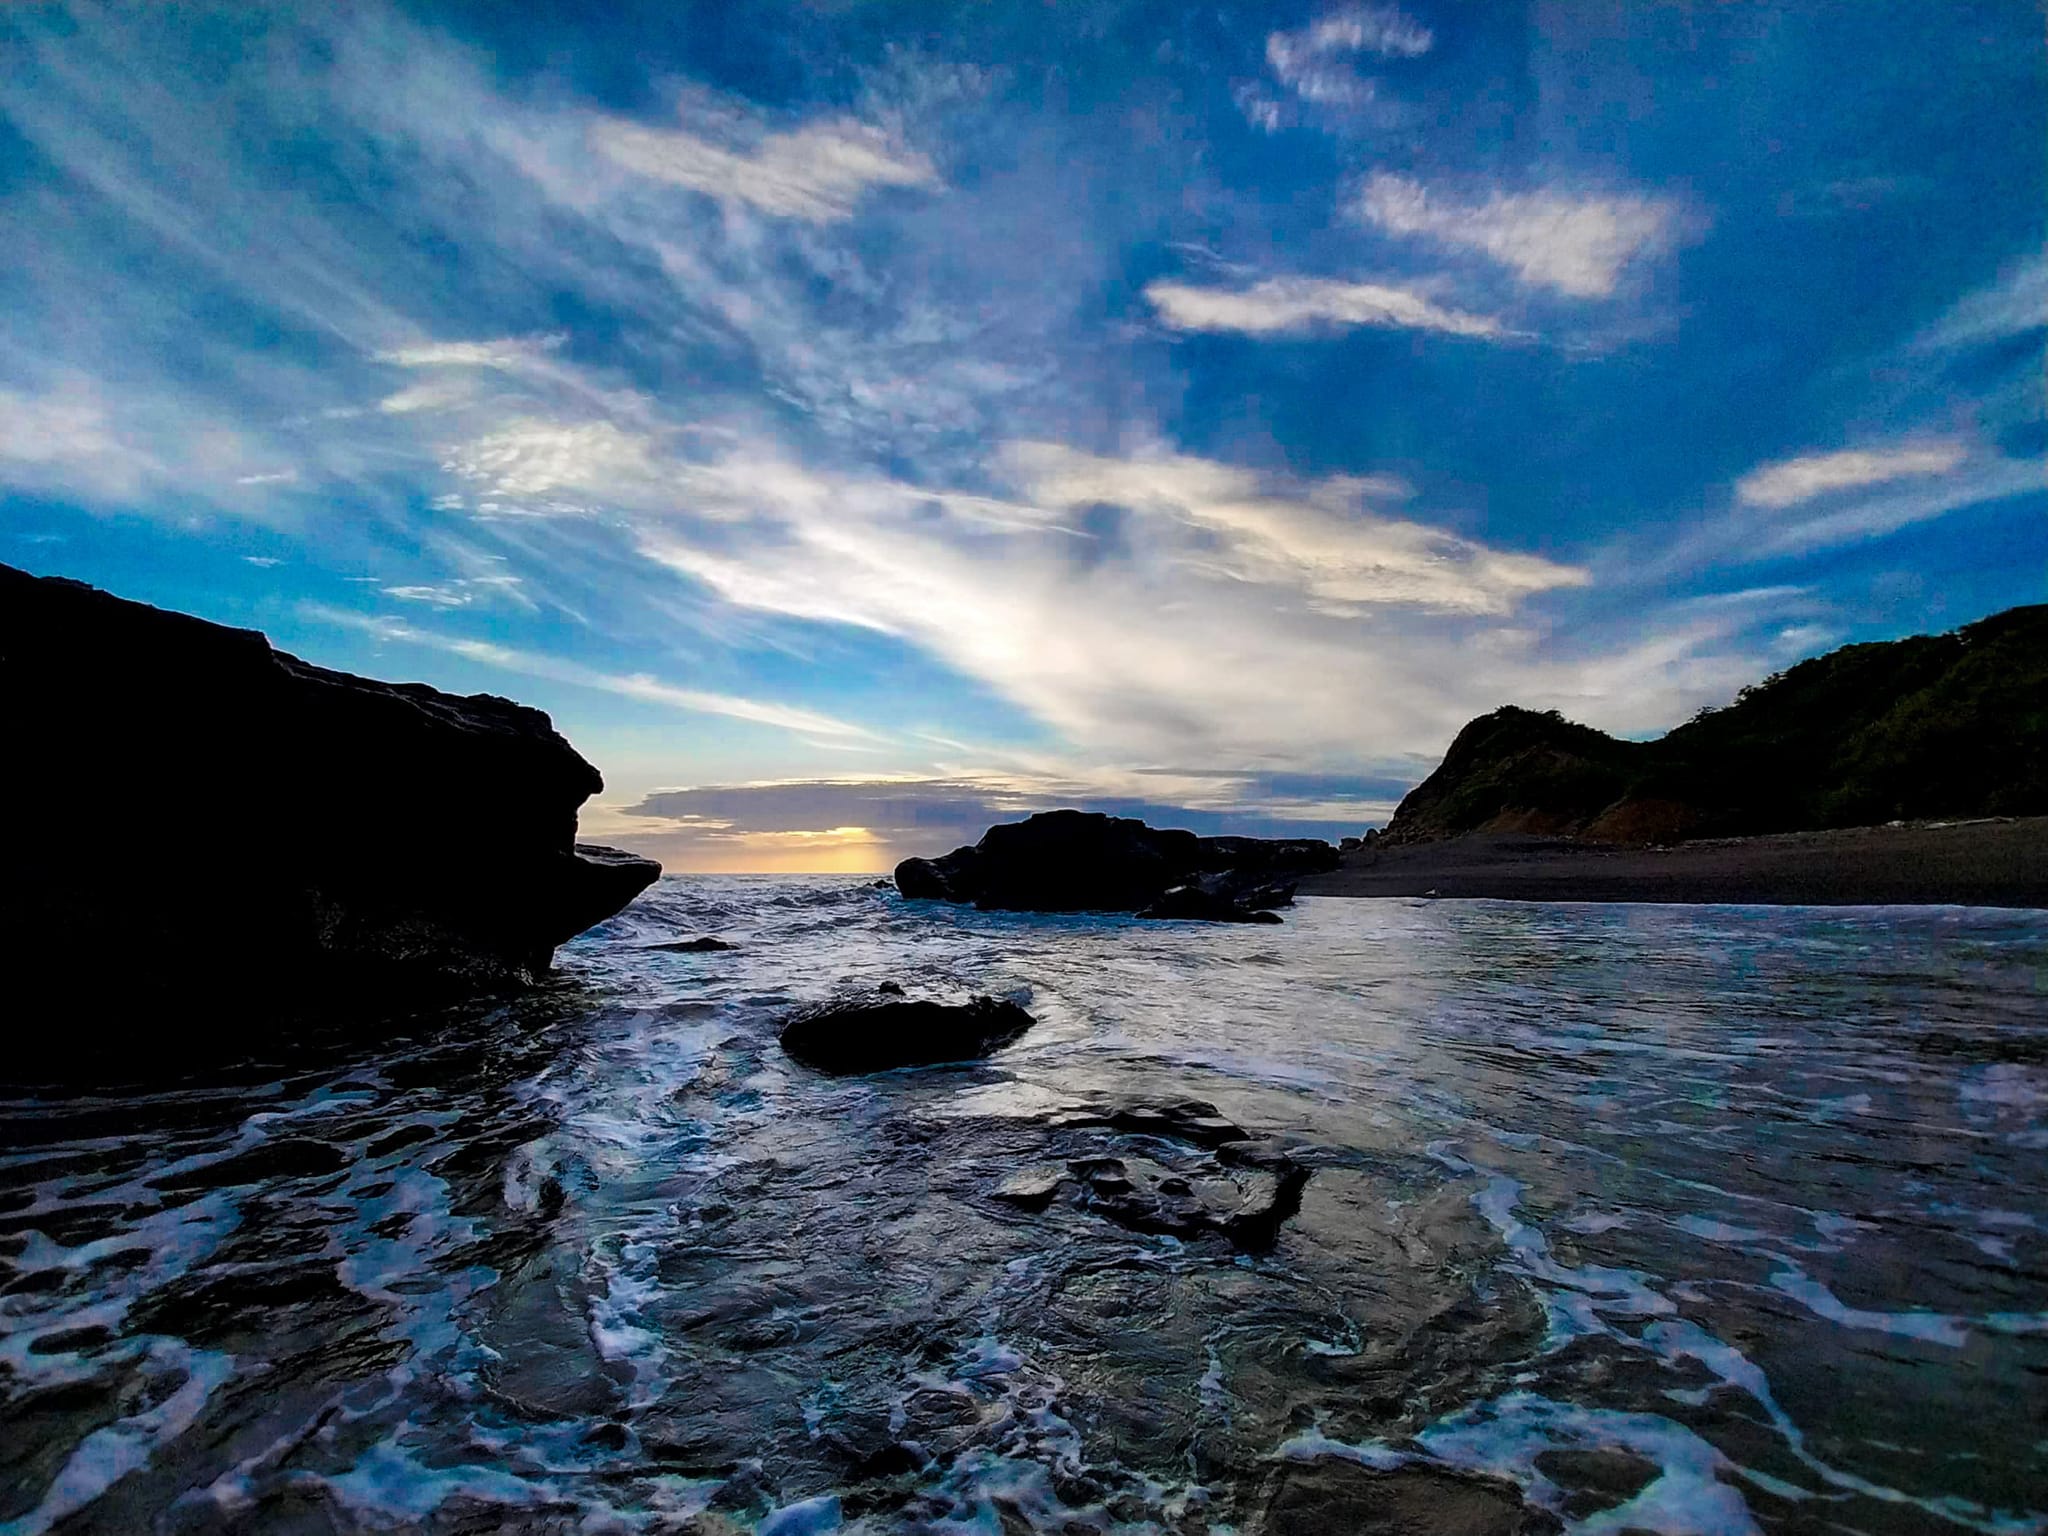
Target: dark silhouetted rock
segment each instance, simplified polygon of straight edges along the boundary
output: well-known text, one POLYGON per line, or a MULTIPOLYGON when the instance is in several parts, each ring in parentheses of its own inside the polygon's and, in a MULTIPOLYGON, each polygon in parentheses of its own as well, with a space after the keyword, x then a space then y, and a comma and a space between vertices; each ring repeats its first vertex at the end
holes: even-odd
POLYGON ((261 635, 122 600, 83 584, 0 567, 0 708, 10 745, 0 757, 0 797, 12 815, 6 861, 0 868, 0 931, 11 988, 74 994, 82 976, 95 988, 226 1006, 238 998, 287 1011, 308 998, 390 992, 403 997, 523 983, 548 969, 555 946, 619 911, 660 873, 652 861, 575 842, 577 808, 603 781, 538 711, 492 696, 456 697, 419 684, 387 684, 311 665, 271 647, 261 635))
POLYGON ((1184 910, 1158 914, 1231 921, 1269 921, 1244 917, 1239 909, 1269 909, 1292 900, 1292 879, 1337 867, 1337 850, 1315 839, 1202 838, 1183 830, 1151 828, 1140 820, 1062 809, 989 829, 979 843, 934 859, 912 858, 898 865, 895 882, 904 897, 970 903, 989 910, 1139 912, 1156 907, 1175 888, 1190 887, 1209 900, 1202 912, 1195 897, 1175 898, 1184 910))
MULTIPOLYGON (((1232 896, 1225 890, 1199 880, 1167 889, 1152 904, 1136 913, 1138 917, 1147 919, 1276 924, 1283 920, 1268 906, 1256 906, 1232 896)), ((1258 896, 1277 905, 1280 901, 1269 891, 1261 891, 1258 896)), ((1291 891, 1285 898, 1291 902, 1291 891)))
POLYGON ((1377 1470, 1348 1459, 1332 1457, 1284 1465, 1259 1530, 1266 1536, 1323 1536, 1340 1531, 1352 1536, 1550 1536, 1563 1528, 1555 1517, 1525 1503, 1515 1485, 1504 1480, 1419 1464, 1377 1470))
POLYGON ((907 1067, 963 1062, 983 1058, 1020 1037, 1036 1022, 1026 1010, 1011 1002, 978 995, 966 1004, 872 999, 825 1005, 796 1015, 783 1026, 779 1041, 790 1056, 820 1071, 841 1075, 881 1072, 907 1067))
POLYGON ((730 951, 736 949, 736 945, 711 936, 707 936, 688 940, 664 942, 646 946, 651 949, 679 953, 705 953, 730 951))
POLYGON ((892 981, 883 981, 877 986, 876 991, 881 994, 890 996, 901 997, 905 995, 905 990, 899 983, 892 981))

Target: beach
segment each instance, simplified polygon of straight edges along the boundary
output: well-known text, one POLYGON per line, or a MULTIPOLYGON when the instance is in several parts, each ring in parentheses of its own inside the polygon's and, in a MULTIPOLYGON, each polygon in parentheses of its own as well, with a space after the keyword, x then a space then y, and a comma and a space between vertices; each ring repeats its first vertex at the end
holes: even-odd
POLYGON ((1299 892, 1319 896, 1489 898, 1541 901, 2048 907, 2048 816, 1923 823, 1687 842, 1667 847, 1634 848, 1524 835, 1488 834, 1348 852, 1339 870, 1306 878, 1299 892))

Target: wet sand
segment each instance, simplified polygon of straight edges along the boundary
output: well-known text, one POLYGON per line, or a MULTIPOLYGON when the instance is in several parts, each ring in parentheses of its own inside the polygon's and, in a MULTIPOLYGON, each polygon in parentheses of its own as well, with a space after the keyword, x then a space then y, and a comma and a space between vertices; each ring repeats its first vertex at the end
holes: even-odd
POLYGON ((1303 895, 1481 897, 1548 901, 1757 903, 1762 904, 1945 904, 2048 908, 2048 817, 1915 824, 1689 842, 1664 848, 1626 848, 1523 835, 1476 835, 1439 842, 1352 851, 1338 870, 1302 881, 1303 895))

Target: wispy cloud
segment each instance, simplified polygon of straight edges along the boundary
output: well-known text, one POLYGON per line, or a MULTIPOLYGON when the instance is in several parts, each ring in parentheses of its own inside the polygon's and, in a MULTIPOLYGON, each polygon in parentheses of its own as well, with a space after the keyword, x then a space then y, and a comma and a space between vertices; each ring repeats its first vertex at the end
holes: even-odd
MULTIPOLYGON (((73 372, 41 376, 32 388, 0 387, 0 484, 37 492, 63 492, 95 504, 132 506, 141 501, 207 499, 223 510, 257 516, 269 509, 268 493, 296 484, 299 475, 278 450, 224 422, 205 420, 175 399, 134 394, 112 399, 100 383, 73 372)), ((167 515, 178 515, 181 507, 161 507, 167 515)))
POLYGON ((458 637, 420 629, 403 622, 310 603, 300 607, 303 618, 353 629, 384 641, 428 648, 514 673, 597 690, 692 713, 722 716, 812 736, 870 738, 873 734, 864 728, 812 710, 675 686, 643 673, 619 674, 492 642, 458 637))
POLYGON ((1168 325, 1180 330, 1267 335, 1285 335, 1362 326, 1430 331, 1493 340, 1510 334, 1499 320, 1446 307, 1416 290, 1388 284, 1299 277, 1277 277, 1243 288, 1206 287, 1161 279, 1146 286, 1145 295, 1168 325))
POLYGON ((474 367, 516 371, 530 369, 558 350, 568 338, 557 333, 536 337, 511 337, 482 340, 426 342, 399 347, 380 354, 379 360, 410 368, 474 367))
POLYGON ((1431 30, 1389 6, 1357 6, 1335 11, 1300 29, 1272 32, 1266 40, 1266 60, 1276 80, 1302 100, 1319 105, 1351 105, 1370 99, 1374 82, 1358 73, 1349 60, 1364 52, 1390 58, 1414 58, 1428 52, 1435 41, 1431 30))
POLYGON ((1585 584, 1585 572, 1536 557, 1501 552, 1422 524, 1376 515, 1364 505, 1367 495, 1389 487, 1339 479, 1295 487, 1268 487, 1253 472, 1182 454, 1127 459, 1087 454, 1053 443, 1013 444, 1005 454, 1030 500, 1070 512, 1097 505, 1119 506, 1178 521, 1219 541, 1213 562, 1239 580, 1299 589, 1310 601, 1335 606, 1413 606, 1440 611, 1501 615, 1533 593, 1585 584))
POLYGON ((2048 255, 2036 255, 2008 267, 1994 283, 1963 298, 1915 340, 1910 350, 1917 352, 1961 350, 2033 331, 2048 331, 2048 255))
POLYGON ((1953 471, 1900 476, 1798 503, 1800 513, 1788 518, 1781 508, 1759 508, 1759 515, 1769 520, 1733 541, 1725 557, 1736 562, 1797 554, 1882 537, 1907 527, 1995 501, 2027 495, 2048 496, 2048 460, 1993 458, 1972 464, 1962 462, 1953 471))
POLYGON ((1961 442, 1947 441, 1880 449, 1852 449, 1805 455, 1759 467, 1743 476, 1736 485, 1737 497, 1744 505, 1774 509, 1787 508, 1819 496, 1903 479, 1947 474, 1963 463, 1967 451, 1961 442))
POLYGON ((1355 208, 1362 221, 1394 235, 1422 238, 1450 247, 1477 251, 1514 272, 1526 284, 1551 288, 1574 297, 1607 297, 1615 291, 1623 269, 1632 261, 1665 248, 1680 230, 1680 207, 1674 201, 1652 197, 1544 190, 1524 193, 1494 192, 1476 201, 1446 197, 1409 178, 1382 172, 1369 178, 1355 208))
POLYGON ((743 205, 773 216, 825 223, 850 217, 863 195, 875 187, 930 188, 938 185, 937 173, 928 158, 892 143, 879 129, 849 120, 811 124, 789 132, 766 134, 748 148, 733 148, 681 129, 658 129, 619 119, 604 119, 591 127, 592 143, 617 164, 645 178, 703 193, 724 203, 743 205))

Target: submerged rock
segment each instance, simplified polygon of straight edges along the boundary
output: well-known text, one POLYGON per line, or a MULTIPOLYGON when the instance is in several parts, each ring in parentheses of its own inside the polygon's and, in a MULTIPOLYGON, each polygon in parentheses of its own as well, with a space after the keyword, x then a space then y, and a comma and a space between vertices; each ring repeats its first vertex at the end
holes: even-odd
POLYGON ((990 1196, 1031 1211, 1048 1209, 1065 1188, 1074 1207, 1132 1231, 1194 1239, 1214 1234, 1246 1253, 1271 1250, 1282 1225, 1298 1212, 1310 1171, 1265 1137, 1244 1130, 1205 1101, 1072 1110, 1053 1118, 1055 1131, 1081 1134, 1064 1166, 1039 1164, 1010 1175, 990 1196))
POLYGON ((1336 1531, 1360 1536, 1551 1536, 1563 1528, 1555 1517, 1526 1503, 1512 1482, 1421 1464, 1377 1470, 1348 1459, 1330 1457, 1289 1464, 1282 1469, 1258 1532, 1263 1536, 1321 1536, 1336 1531))
POLYGON ((654 950, 681 953, 703 953, 731 951, 737 948, 735 944, 710 936, 703 936, 695 939, 672 941, 653 944, 645 947, 654 950))
POLYGON ((905 897, 967 903, 993 910, 1143 912, 1148 915, 1201 917, 1206 920, 1273 921, 1245 914, 1290 903, 1293 877, 1337 868, 1337 849, 1314 839, 1203 838, 1183 830, 1155 829, 1138 820, 1060 809, 990 828, 979 843, 934 859, 912 858, 896 867, 896 885, 905 897), (1179 889, 1195 894, 1172 896, 1173 911, 1154 911, 1179 889))
POLYGON ((835 1075, 861 1074, 982 1059, 1022 1036, 1035 1022, 1033 1016, 1015 1003, 979 995, 965 1004, 943 1004, 927 1000, 908 1001, 878 996, 849 1003, 830 1004, 796 1015, 783 1026, 779 1038, 786 1053, 808 1066, 835 1075))
POLYGON ((458 697, 418 684, 388 684, 312 665, 272 648, 263 636, 120 599, 82 584, 0 566, 0 708, 12 745, 0 758, 0 799, 14 815, 7 858, 0 872, 0 932, 11 986, 60 992, 89 975, 95 987, 225 1005, 240 998, 287 1010, 303 1000, 366 991, 403 997, 528 982, 549 968, 554 947, 617 912, 660 874, 654 862, 575 841, 577 808, 603 781, 538 711, 489 695, 458 697), (49 815, 54 793, 81 813, 49 815))

